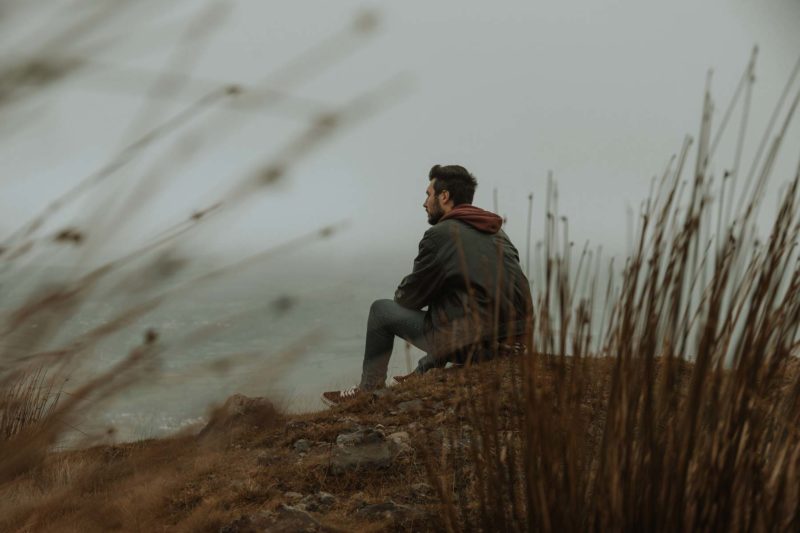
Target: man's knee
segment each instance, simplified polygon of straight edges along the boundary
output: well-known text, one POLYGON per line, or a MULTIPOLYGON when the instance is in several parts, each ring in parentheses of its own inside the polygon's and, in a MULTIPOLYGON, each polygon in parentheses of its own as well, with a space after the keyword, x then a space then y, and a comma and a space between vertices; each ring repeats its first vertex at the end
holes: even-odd
POLYGON ((373 302, 370 308, 370 316, 379 316, 383 317, 387 315, 390 309, 397 305, 393 300, 387 299, 378 299, 373 302))

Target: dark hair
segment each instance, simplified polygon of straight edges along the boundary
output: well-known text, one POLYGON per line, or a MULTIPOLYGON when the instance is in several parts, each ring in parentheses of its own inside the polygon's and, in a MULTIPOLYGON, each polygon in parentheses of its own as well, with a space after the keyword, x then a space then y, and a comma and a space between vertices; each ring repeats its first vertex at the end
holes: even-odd
POLYGON ((429 180, 435 180, 434 185, 434 193, 439 194, 446 189, 453 201, 454 206, 462 204, 471 204, 473 200, 474 195, 477 185, 477 181, 475 177, 463 167, 459 165, 434 165, 429 172, 429 180))

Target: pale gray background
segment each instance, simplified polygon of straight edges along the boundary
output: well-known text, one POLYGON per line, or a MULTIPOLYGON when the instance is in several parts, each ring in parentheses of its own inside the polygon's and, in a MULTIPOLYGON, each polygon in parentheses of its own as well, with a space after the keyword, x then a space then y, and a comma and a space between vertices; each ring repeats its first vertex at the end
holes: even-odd
MULTIPOLYGON (((352 219, 352 228, 336 240, 336 249, 347 255, 372 250, 406 256, 427 224, 421 206, 428 168, 435 163, 461 162, 480 179, 477 203, 491 208, 491 190, 498 187, 501 213, 509 216, 509 231, 518 243, 524 237, 526 194, 535 192, 537 222, 541 220, 546 174, 552 169, 560 187, 562 212, 571 218, 577 242, 587 238, 623 252, 626 205, 637 206, 647 193, 650 179, 680 147, 684 134, 697 135, 706 71, 714 68, 713 86, 719 118, 756 43, 760 48, 748 149, 753 151, 775 101, 800 51, 800 4, 797 0, 676 2, 450 2, 260 1, 233 1, 233 9, 192 58, 191 75, 200 80, 252 84, 305 49, 348 24, 356 12, 369 7, 380 14, 379 33, 355 52, 294 92, 333 107, 399 73, 407 73, 413 85, 408 95, 364 124, 343 131, 293 169, 290 182, 280 190, 270 190, 225 222, 228 236, 213 249, 252 250, 341 218, 352 219)), ((90 73, 47 92, 5 121, 4 130, 19 130, 2 143, 2 228, 9 228, 45 201, 97 167, 122 145, 149 81, 132 83, 129 75, 90 73)), ((301 110, 241 113, 239 126, 219 137, 209 131, 190 168, 165 173, 161 198, 151 201, 137 234, 162 226, 212 202, 225 181, 243 175, 270 157, 306 123, 301 110)), ((123 68, 140 68, 155 75, 167 62, 185 26, 208 2, 162 2, 124 24, 111 24, 98 33, 116 36, 116 44, 89 54, 94 61, 123 68)), ((2 35, 6 58, 27 54, 47 19, 76 2, 60 2, 34 9, 2 35)), ((794 125, 776 180, 790 179, 800 141, 800 127, 794 125)), ((209 85, 188 85, 180 97, 160 104, 159 116, 165 117, 187 105, 209 85)), ((717 174, 731 162, 722 156, 715 165, 717 174)), ((728 139, 734 141, 735 120, 728 139)))
MULTIPOLYGON (((460 163, 479 177, 476 205, 491 209, 493 187, 498 189, 500 213, 508 217, 507 231, 523 253, 528 193, 534 192, 534 241, 541 238, 546 177, 552 169, 560 191, 560 212, 569 217, 574 241, 602 244, 608 254, 626 251, 626 209, 636 209, 686 134, 697 135, 707 70, 712 69, 717 124, 756 45, 760 47, 743 168, 747 168, 773 107, 800 52, 800 1, 619 1, 398 2, 245 0, 219 3, 218 25, 191 45, 180 70, 192 78, 177 96, 147 104, 144 96, 181 45, 182 32, 212 2, 143 2, 122 19, 112 20, 58 46, 58 54, 88 58, 94 66, 0 111, 0 228, 5 234, 108 160, 119 148, 219 83, 238 83, 247 89, 303 51, 352 23, 355 14, 368 8, 379 15, 379 28, 357 50, 291 91, 294 100, 271 110, 211 111, 54 219, 50 230, 70 222, 87 229, 90 246, 78 252, 41 252, 47 262, 86 265, 141 244, 156 232, 217 201, 234 182, 272 160, 320 110, 332 109, 398 75, 411 85, 404 95, 359 125, 344 128, 293 166, 285 180, 225 209, 198 232, 182 241, 181 253, 222 261, 236 260, 332 222, 350 220, 348 228, 329 239, 263 264, 258 274, 245 280, 245 292, 267 299, 287 292, 307 300, 301 317, 271 333, 257 328, 241 334, 247 341, 296 338, 309 323, 338 331, 338 346, 313 375, 298 369, 287 389, 304 398, 314 397, 329 384, 343 385, 357 377, 366 310, 372 298, 391 296, 396 281, 409 270, 420 236, 427 226, 422 205, 429 167, 436 163, 460 163), (146 195, 122 216, 119 206, 161 156, 189 146, 196 150, 187 164, 161 165, 146 195), (144 108, 152 120, 130 128, 144 108), (228 126, 218 128, 219 117, 228 117, 228 126)), ((4 66, 33 56, 47 36, 78 14, 82 2, 17 3, 2 3, 0 42, 4 66)), ((793 177, 800 147, 800 127, 795 120, 768 193, 764 220, 771 218, 781 184, 793 177)), ((718 176, 730 166, 739 116, 737 111, 711 170, 718 176)), ((394 361, 394 370, 404 370, 405 361, 394 361)), ((238 387, 234 382, 220 396, 238 387)))

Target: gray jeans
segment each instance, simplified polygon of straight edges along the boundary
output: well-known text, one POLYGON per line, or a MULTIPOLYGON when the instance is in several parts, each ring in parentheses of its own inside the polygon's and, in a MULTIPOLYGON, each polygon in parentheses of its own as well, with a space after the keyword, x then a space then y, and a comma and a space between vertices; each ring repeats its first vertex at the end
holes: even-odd
POLYGON ((403 338, 418 348, 427 352, 428 348, 423 329, 425 312, 404 308, 392 300, 382 299, 373 302, 370 309, 368 319, 362 375, 359 387, 366 390, 372 390, 384 387, 387 376, 388 364, 392 353, 395 336, 403 338))

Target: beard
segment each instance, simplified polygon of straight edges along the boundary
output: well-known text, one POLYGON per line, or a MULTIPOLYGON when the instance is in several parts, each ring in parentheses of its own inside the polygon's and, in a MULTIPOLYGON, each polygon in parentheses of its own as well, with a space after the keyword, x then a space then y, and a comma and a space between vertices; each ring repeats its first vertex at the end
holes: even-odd
POLYGON ((444 211, 438 206, 434 206, 433 210, 428 211, 428 221, 431 226, 437 224, 444 214, 444 211))

